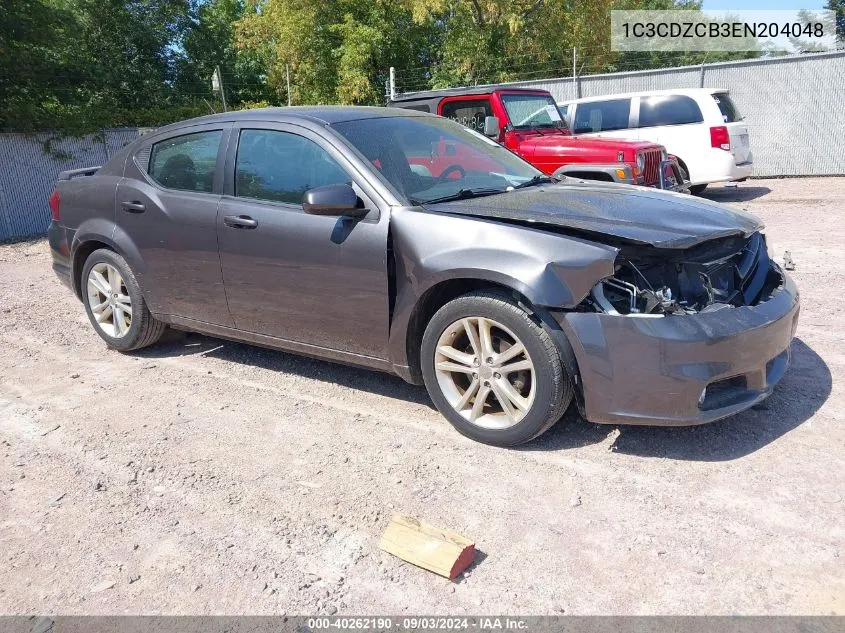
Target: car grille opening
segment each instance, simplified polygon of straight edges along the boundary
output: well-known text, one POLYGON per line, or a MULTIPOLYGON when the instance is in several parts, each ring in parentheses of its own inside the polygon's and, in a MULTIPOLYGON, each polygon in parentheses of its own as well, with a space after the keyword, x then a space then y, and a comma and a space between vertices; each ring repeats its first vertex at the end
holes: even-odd
POLYGON ((746 376, 742 375, 721 380, 708 384, 703 398, 700 403, 700 409, 704 411, 722 408, 730 405, 742 398, 747 389, 747 381, 746 376))
POLYGON ((643 153, 645 164, 643 172, 644 180, 644 184, 647 186, 656 186, 659 182, 659 168, 662 157, 662 150, 657 148, 645 150, 643 153))

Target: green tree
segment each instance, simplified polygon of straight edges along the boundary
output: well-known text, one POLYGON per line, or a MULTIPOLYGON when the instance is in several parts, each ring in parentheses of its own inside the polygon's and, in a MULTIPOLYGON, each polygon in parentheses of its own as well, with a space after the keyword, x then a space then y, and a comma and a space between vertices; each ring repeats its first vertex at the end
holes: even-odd
POLYGON ((210 79, 216 66, 220 66, 228 103, 236 107, 244 102, 278 102, 277 92, 266 82, 266 67, 260 55, 250 50, 238 49, 235 45, 235 25, 243 16, 247 5, 245 0, 209 0, 196 6, 191 15, 190 24, 182 40, 182 52, 177 64, 177 79, 176 86, 180 95, 185 98, 218 99, 212 93, 210 79))
POLYGON ((382 103, 387 70, 390 66, 400 64, 417 65, 425 62, 425 51, 429 44, 426 26, 415 23, 407 7, 390 0, 328 0, 318 3, 307 0, 250 0, 248 9, 236 25, 236 41, 240 50, 256 52, 267 66, 267 82, 281 95, 285 94, 286 64, 290 69, 292 99, 293 103, 382 103))
POLYGON ((560 0, 556 1, 522 0, 405 0, 418 22, 428 24, 437 31, 439 44, 435 64, 430 73, 431 85, 437 87, 535 78, 541 75, 571 75, 573 47, 581 51, 581 62, 599 68, 610 59, 609 43, 609 13, 614 0, 560 0))
POLYGON ((188 26, 189 0, 69 0, 66 5, 75 15, 75 45, 63 52, 63 62, 69 72, 73 74, 79 86, 87 93, 92 105, 99 103, 109 106, 131 109, 169 103, 172 96, 171 87, 175 79, 178 55, 176 48, 188 26))
POLYGON ((57 90, 66 89, 61 67, 57 65, 61 50, 68 47, 67 26, 73 25, 73 16, 62 8, 49 5, 42 0, 17 0, 0 4, 0 129, 14 129, 24 127, 40 117, 40 105, 57 99, 57 90))
POLYGON ((181 41, 190 23, 188 19, 191 8, 189 0, 17 0, 0 6, 2 85, 0 89, 0 124, 4 129, 29 130, 52 128, 81 133, 102 126, 156 124, 181 118, 199 111, 174 90, 181 41))
POLYGON ((845 47, 845 0, 828 0, 825 8, 835 13, 835 24, 838 47, 845 47))

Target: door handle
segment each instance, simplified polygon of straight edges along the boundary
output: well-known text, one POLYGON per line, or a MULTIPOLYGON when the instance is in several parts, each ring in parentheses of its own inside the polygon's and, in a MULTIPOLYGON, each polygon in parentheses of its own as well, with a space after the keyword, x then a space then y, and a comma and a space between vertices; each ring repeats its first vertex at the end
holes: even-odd
POLYGON ((224 216, 224 224, 233 228, 244 229, 252 229, 257 227, 258 223, 250 217, 241 215, 243 216, 224 216))
POLYGON ((143 203, 135 201, 125 201, 121 203, 123 210, 132 213, 143 213, 145 210, 145 206, 143 203))

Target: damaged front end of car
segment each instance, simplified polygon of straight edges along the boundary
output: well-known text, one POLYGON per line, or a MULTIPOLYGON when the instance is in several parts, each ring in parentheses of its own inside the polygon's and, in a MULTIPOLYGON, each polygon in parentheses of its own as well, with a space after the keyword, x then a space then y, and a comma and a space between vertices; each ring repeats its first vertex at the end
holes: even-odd
POLYGON ((770 259, 764 236, 759 231, 708 240, 680 250, 641 244, 618 244, 613 274, 600 280, 574 310, 560 312, 555 315, 576 356, 583 397, 583 413, 592 423, 684 425, 711 422, 742 411, 767 397, 785 373, 799 312, 799 296, 793 281, 770 259))
POLYGON ((769 259, 765 236, 758 231, 749 236, 733 236, 703 243, 691 248, 681 250, 661 249, 649 246, 633 245, 622 246, 616 260, 614 276, 603 279, 595 285, 582 308, 614 315, 645 317, 698 314, 717 311, 729 307, 752 306, 765 299, 783 284, 783 276, 769 259))

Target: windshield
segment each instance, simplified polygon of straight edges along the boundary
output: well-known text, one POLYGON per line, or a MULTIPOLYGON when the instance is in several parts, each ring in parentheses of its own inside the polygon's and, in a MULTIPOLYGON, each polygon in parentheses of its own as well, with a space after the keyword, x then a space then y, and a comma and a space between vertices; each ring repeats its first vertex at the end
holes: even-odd
POLYGON ((333 128, 367 159, 407 204, 418 204, 451 197, 500 193, 544 175, 536 169, 497 143, 451 120, 430 116, 410 117, 402 116, 351 121, 334 124, 333 128))
POLYGON ((554 101, 551 95, 502 94, 501 98, 509 117, 511 125, 516 128, 561 127, 565 125, 554 101))

